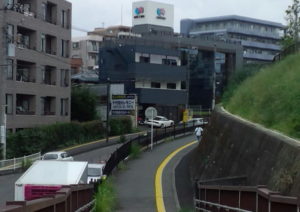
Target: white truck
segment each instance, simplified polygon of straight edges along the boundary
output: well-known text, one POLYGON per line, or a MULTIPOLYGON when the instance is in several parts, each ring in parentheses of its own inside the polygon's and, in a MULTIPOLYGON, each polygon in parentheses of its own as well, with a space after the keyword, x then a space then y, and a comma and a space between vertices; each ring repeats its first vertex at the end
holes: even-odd
POLYGON ((26 201, 35 199, 40 198, 44 196, 53 194, 57 191, 60 190, 62 186, 67 185, 86 184, 88 175, 88 162, 69 161, 41 160, 35 162, 15 183, 15 201, 26 201))

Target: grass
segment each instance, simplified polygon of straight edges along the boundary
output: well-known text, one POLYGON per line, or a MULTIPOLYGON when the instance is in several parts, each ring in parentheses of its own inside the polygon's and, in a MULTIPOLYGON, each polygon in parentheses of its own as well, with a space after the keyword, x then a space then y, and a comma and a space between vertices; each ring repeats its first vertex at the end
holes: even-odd
POLYGON ((116 194, 112 178, 109 178, 106 180, 101 184, 99 184, 98 191, 95 196, 95 206, 93 211, 98 212, 111 212, 115 211, 117 204, 116 194))
POLYGON ((296 54, 288 57, 281 62, 263 69, 253 76, 245 80, 232 94, 232 95, 228 101, 224 103, 225 108, 231 112, 254 122, 259 123, 265 126, 282 132, 292 137, 300 138, 300 111, 299 107, 300 103, 300 54, 296 54))
POLYGON ((141 153, 141 146, 135 143, 132 143, 130 150, 130 154, 129 156, 134 159, 139 158, 139 157, 141 153))

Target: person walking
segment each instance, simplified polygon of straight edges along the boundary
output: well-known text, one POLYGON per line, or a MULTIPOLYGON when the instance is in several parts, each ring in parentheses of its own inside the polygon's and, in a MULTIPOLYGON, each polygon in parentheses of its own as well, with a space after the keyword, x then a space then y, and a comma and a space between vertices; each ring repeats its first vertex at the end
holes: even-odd
POLYGON ((200 142, 202 134, 203 128, 199 126, 197 128, 196 126, 195 133, 198 141, 200 142))

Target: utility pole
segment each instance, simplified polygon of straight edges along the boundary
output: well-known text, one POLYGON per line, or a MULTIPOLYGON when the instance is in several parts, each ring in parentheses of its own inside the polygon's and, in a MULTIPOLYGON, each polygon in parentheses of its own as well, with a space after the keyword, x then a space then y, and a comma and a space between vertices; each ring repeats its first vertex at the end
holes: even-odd
POLYGON ((214 60, 213 75, 213 86, 212 91, 213 89, 212 93, 213 91, 212 100, 212 109, 213 111, 215 107, 216 91, 216 51, 217 53, 216 48, 216 44, 214 44, 214 60))
POLYGON ((6 157, 6 115, 5 108, 6 110, 6 105, 2 105, 1 110, 1 117, 2 121, 0 129, 1 135, 1 139, 2 149, 3 147, 2 152, 2 157, 5 161, 6 157))

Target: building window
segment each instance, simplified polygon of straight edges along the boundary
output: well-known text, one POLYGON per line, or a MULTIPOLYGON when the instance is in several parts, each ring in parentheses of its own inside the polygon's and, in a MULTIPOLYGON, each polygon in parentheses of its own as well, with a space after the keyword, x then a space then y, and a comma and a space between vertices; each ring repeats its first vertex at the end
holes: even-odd
POLYGON ((11 94, 6 94, 6 114, 12 114, 13 112, 13 95, 11 94))
POLYGON ((42 6, 42 18, 45 22, 46 21, 47 9, 47 4, 46 3, 42 3, 41 8, 42 6))
POLYGON ((61 25, 64 29, 67 25, 66 24, 67 20, 66 22, 67 18, 66 20, 67 17, 66 12, 67 11, 63 10, 61 12, 61 25))
POLYGON ((151 82, 151 88, 160 88, 161 86, 162 85, 158 82, 151 82))
POLYGON ((7 42, 10 43, 14 43, 14 26, 10 24, 8 24, 7 27, 7 42))
POLYGON ((63 99, 65 98, 61 99, 61 112, 60 110, 61 116, 68 116, 69 112, 69 102, 68 98, 63 99))
POLYGON ((177 66, 177 61, 173 59, 162 59, 162 64, 174 66, 177 66))
POLYGON ((68 87, 69 85, 69 70, 66 70, 62 69, 61 72, 61 86, 64 87, 68 87))
POLYGON ((42 52, 46 52, 46 38, 45 34, 41 34, 41 50, 42 52))
POLYGON ((98 51, 97 44, 95 41, 91 41, 92 49, 92 51, 98 51))
POLYGON ((75 49, 79 49, 79 42, 73 42, 72 44, 72 48, 75 49))
POLYGON ((150 57, 140 56, 140 61, 139 59, 140 63, 150 63, 150 57))
POLYGON ((167 83, 167 89, 176 89, 176 83, 167 83))
POLYGON ((186 89, 186 83, 187 82, 183 81, 181 83, 181 89, 184 90, 186 89))
POLYGON ((69 57, 68 52, 68 41, 64 40, 61 40, 61 56, 64 57, 69 57))
POLYGON ((7 61, 7 80, 13 80, 13 60, 9 59, 7 61))

